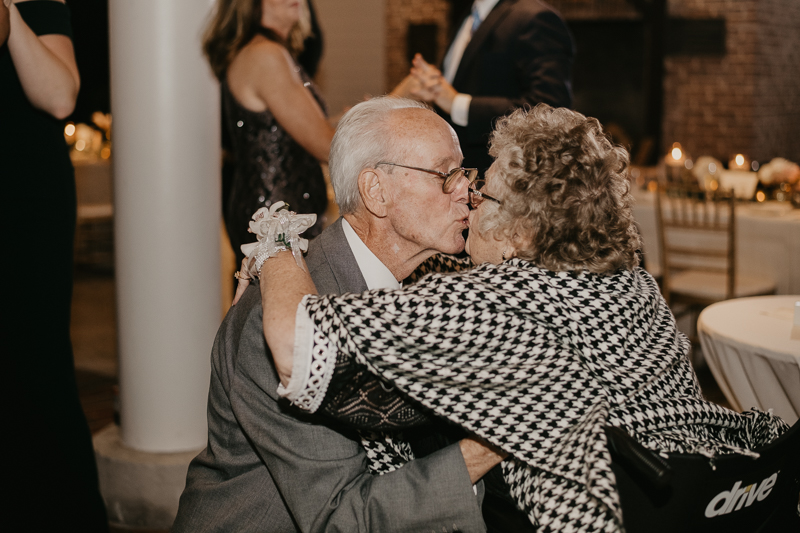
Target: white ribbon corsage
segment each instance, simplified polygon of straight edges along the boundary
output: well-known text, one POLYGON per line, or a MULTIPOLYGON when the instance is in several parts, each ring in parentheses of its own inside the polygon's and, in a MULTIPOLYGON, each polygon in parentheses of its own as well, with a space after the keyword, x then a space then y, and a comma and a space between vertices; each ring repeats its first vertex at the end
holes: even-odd
POLYGON ((317 218, 316 214, 298 214, 288 209, 288 204, 279 200, 270 207, 260 208, 253 216, 249 226, 249 231, 257 236, 257 242, 242 245, 241 249, 246 257, 247 270, 251 277, 257 277, 265 260, 282 251, 290 250, 299 266, 303 269, 302 255, 308 248, 308 240, 300 237, 301 233, 313 226, 317 218))

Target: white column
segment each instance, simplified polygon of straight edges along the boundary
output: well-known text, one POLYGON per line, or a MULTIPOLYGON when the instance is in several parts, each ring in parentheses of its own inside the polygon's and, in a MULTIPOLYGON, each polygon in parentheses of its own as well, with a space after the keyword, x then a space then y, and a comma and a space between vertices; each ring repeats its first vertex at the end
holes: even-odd
POLYGON ((219 89, 201 52, 201 36, 211 5, 209 0, 110 0, 109 10, 115 206, 115 254, 118 312, 121 436, 123 445, 139 452, 168 453, 202 449, 207 440, 206 409, 212 343, 220 321, 220 287, 219 226, 220 216, 219 89))

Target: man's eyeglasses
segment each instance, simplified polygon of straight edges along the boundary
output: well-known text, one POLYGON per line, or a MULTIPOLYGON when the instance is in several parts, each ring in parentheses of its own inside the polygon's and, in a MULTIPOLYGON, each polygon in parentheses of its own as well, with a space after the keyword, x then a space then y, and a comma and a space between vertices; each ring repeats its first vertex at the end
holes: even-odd
POLYGON ((442 191, 447 194, 452 192, 462 175, 467 179, 468 183, 472 183, 477 178, 478 170, 474 168, 464 168, 460 167, 452 169, 446 173, 434 170, 410 166, 387 162, 380 162, 376 165, 387 165, 400 167, 424 172, 436 175, 443 179, 442 191))
POLYGON ((485 180, 476 180, 471 183, 468 190, 469 194, 469 204, 474 210, 485 200, 489 200, 495 202, 499 205, 503 205, 501 201, 480 191, 485 185, 485 180))

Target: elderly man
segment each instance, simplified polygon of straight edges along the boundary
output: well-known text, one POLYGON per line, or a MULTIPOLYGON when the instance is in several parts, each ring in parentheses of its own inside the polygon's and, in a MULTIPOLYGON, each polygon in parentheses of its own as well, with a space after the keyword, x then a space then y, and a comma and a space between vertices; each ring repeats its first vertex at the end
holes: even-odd
MULTIPOLYGON (((365 452, 355 434, 296 412, 277 395, 279 381, 264 340, 259 288, 251 285, 229 313, 219 330, 212 354, 212 375, 208 409, 209 445, 191 463, 173 531, 293 532, 298 531, 485 531, 481 513, 482 484, 472 485, 501 459, 479 443, 468 438, 381 476, 369 474, 365 452)), ((414 101, 383 97, 355 105, 341 120, 331 147, 330 170, 342 217, 312 242, 306 260, 319 293, 359 292, 369 288, 396 287, 423 261, 437 252, 456 253, 463 249, 467 215, 467 179, 459 169, 462 157, 455 133, 439 116, 414 101)))

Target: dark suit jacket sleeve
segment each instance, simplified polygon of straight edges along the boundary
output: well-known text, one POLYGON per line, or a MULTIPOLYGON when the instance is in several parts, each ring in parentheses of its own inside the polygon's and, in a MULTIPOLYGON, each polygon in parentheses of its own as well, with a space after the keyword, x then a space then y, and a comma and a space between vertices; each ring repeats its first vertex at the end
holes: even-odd
POLYGON ((268 354, 265 359, 261 326, 262 313, 259 305, 253 307, 244 329, 245 333, 231 349, 238 350, 231 391, 231 405, 237 420, 269 470, 282 497, 301 532, 408 531, 485 531, 480 508, 482 494, 475 496, 463 457, 457 444, 421 459, 414 460, 392 473, 376 476, 368 474, 366 453, 354 437, 327 426, 318 418, 301 416, 277 396, 278 379, 268 354))
MULTIPOLYGON (((484 142, 488 133, 492 130, 495 119, 527 104, 532 106, 542 102, 555 107, 570 107, 572 103, 571 90, 571 75, 573 56, 573 44, 571 35, 563 19, 554 12, 545 9, 522 23, 513 11, 508 18, 515 26, 509 53, 513 54, 513 70, 522 91, 514 97, 483 95, 472 95, 464 141, 471 143, 484 142)), ((504 24, 498 28, 498 33, 511 30, 504 24)), ((484 71, 481 75, 491 76, 491 71, 484 71)))

